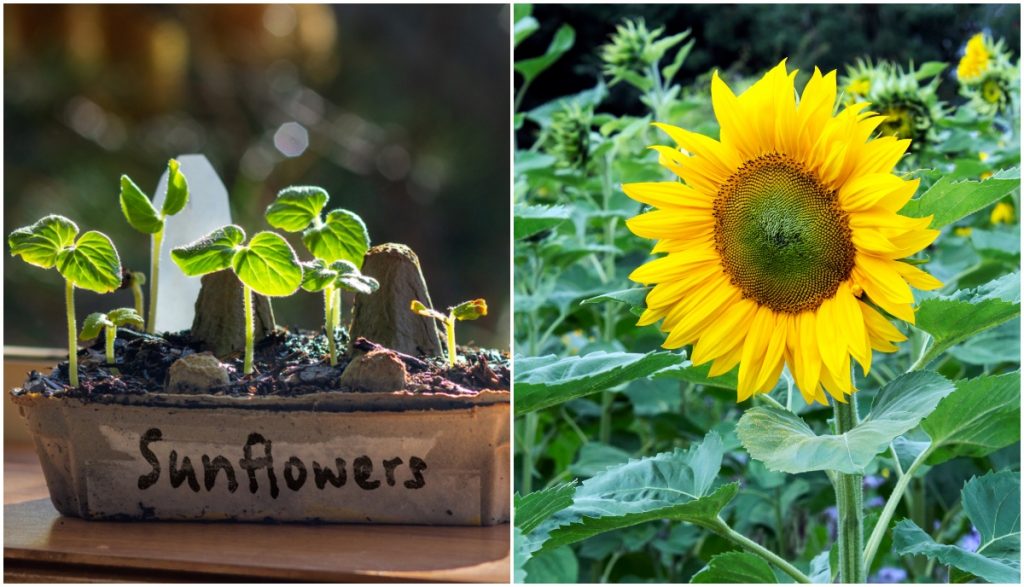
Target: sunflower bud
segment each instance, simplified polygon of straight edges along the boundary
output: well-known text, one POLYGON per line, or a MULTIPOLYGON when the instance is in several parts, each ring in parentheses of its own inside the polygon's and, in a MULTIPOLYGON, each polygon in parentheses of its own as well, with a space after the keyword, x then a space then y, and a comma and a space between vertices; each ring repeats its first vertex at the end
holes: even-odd
POLYGON ((553 114, 551 124, 550 133, 545 144, 545 151, 556 158, 556 166, 565 168, 584 169, 589 162, 590 146, 590 135, 593 114, 590 109, 583 109, 577 104, 567 104, 564 109, 553 114))
POLYGON ((657 61, 659 56, 655 54, 654 45, 664 31, 662 27, 652 30, 648 30, 642 18, 635 20, 628 20, 616 27, 616 32, 611 35, 610 42, 600 47, 600 56, 605 65, 604 70, 606 74, 612 78, 610 85, 633 76, 643 75, 651 64, 657 61))

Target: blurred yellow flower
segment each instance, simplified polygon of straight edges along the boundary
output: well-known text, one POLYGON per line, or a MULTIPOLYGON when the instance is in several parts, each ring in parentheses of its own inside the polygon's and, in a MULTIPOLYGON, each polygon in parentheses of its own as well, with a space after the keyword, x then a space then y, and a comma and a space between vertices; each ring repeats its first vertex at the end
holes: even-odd
POLYGON ((1014 209, 1011 203, 1004 202, 999 202, 994 207, 990 215, 990 222, 993 224, 998 224, 1002 223, 1009 224, 1013 222, 1015 218, 1014 209))
POLYGON ((970 236, 972 233, 972 227, 956 227, 953 231, 956 236, 965 238, 970 236))
POLYGON ((983 33, 977 33, 967 42, 964 55, 959 62, 957 69, 958 78, 963 82, 970 83, 978 81, 987 71, 990 63, 990 55, 983 33))
POLYGON ((772 390, 786 364, 806 401, 827 404, 826 392, 842 403, 855 391, 851 378, 851 357, 869 372, 873 350, 892 353, 906 337, 877 308, 907 322, 915 322, 911 287, 934 290, 943 284, 923 270, 901 260, 927 247, 940 233, 928 228, 932 218, 908 218, 898 214, 920 184, 895 175, 892 170, 911 143, 894 137, 872 138, 885 118, 867 111, 868 103, 853 104, 833 115, 837 94, 836 74, 814 71, 798 102, 794 85, 796 71, 788 72, 784 60, 738 97, 715 73, 711 85, 712 105, 721 130, 719 141, 675 126, 657 124, 679 147, 655 146, 660 163, 684 181, 624 184, 627 196, 656 208, 626 221, 630 230, 640 237, 658 240, 652 252, 668 254, 638 267, 629 278, 653 286, 638 326, 661 322, 665 349, 692 345, 693 364, 713 362, 709 375, 718 376, 738 366, 738 401, 772 390))
POLYGON ((982 151, 978 153, 978 159, 983 162, 989 159, 989 155, 987 152, 982 151))

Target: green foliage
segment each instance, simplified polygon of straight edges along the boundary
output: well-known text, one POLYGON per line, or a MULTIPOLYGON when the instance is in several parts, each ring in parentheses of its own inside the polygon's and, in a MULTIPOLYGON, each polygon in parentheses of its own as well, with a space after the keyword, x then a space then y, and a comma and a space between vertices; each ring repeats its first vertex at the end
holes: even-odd
POLYGON ((684 361, 684 356, 668 352, 655 352, 644 354, 599 351, 588 355, 562 358, 552 355, 540 357, 516 357, 516 414, 523 414, 581 397, 650 375, 684 361))
POLYGON ((988 582, 1015 584, 1020 584, 1020 472, 1003 471, 990 473, 980 478, 973 478, 965 484, 962 493, 962 504, 968 518, 980 534, 980 546, 975 553, 956 546, 939 544, 910 520, 903 520, 897 524, 894 533, 894 548, 900 555, 923 555, 988 582))
POLYGON ((160 211, 156 210, 149 198, 137 185, 131 178, 126 175, 121 176, 120 206, 126 219, 131 226, 140 232, 148 234, 156 234, 163 230, 166 217, 174 215, 181 211, 188 202, 189 192, 187 180, 180 170, 180 163, 172 158, 168 163, 168 182, 164 202, 160 211))
POLYGON ((531 532, 555 513, 568 507, 572 504, 573 498, 576 488, 576 483, 563 483, 540 491, 534 492, 524 497, 516 495, 514 501, 514 508, 516 512, 515 524, 518 529, 527 534, 531 532))
POLYGON ((448 362, 450 367, 455 366, 457 350, 455 338, 455 325, 457 321, 475 320, 487 315, 487 305, 485 300, 479 298, 464 302, 448 308, 448 314, 446 315, 427 307, 418 300, 412 300, 410 306, 411 311, 419 315, 437 320, 444 326, 446 333, 448 362))
POLYGON ((56 267, 59 273, 74 286, 100 293, 108 293, 120 287, 122 281, 120 258, 110 239, 101 232, 90 231, 75 239, 79 229, 73 222, 59 215, 50 215, 39 220, 33 225, 15 230, 9 235, 8 240, 12 256, 20 256, 28 263, 44 268, 56 267))
POLYGON ((379 289, 379 282, 372 277, 362 274, 354 264, 343 260, 334 262, 329 265, 319 259, 302 263, 303 278, 301 285, 302 289, 309 292, 319 292, 328 287, 368 295, 379 289))
POLYGON ((187 276, 198 276, 225 269, 230 267, 244 284, 261 294, 268 296, 288 296, 295 292, 303 281, 303 271, 295 252, 284 238, 272 232, 259 232, 247 244, 243 244, 247 236, 239 226, 230 225, 216 230, 192 243, 172 249, 171 257, 187 276))
POLYGON ((273 203, 266 208, 265 217, 271 226, 289 232, 302 232, 303 243, 312 255, 328 264, 344 260, 360 268, 371 243, 363 220, 355 213, 342 209, 336 209, 327 214, 325 219, 321 219, 321 214, 329 199, 329 195, 324 189, 313 186, 294 186, 281 190, 273 203))
POLYGON ((811 471, 837 471, 845 473, 862 473, 875 456, 884 451, 895 438, 913 428, 926 416, 932 412, 942 399, 954 391, 953 385, 939 374, 931 372, 916 372, 903 375, 884 387, 876 397, 869 415, 851 430, 840 435, 832 434, 819 435, 798 416, 789 411, 772 407, 758 407, 747 410, 737 424, 737 435, 751 456, 765 463, 769 469, 793 474, 811 471))
POLYGON ((928 463, 933 465, 941 463, 958 456, 984 457, 1002 448, 1020 440, 1020 371, 1000 375, 979 377, 974 379, 957 382, 955 392, 946 397, 922 423, 922 428, 931 439, 928 463))
POLYGON ((557 31, 546 51, 539 56, 515 62, 514 67, 515 71, 522 75, 527 84, 533 81, 537 76, 548 68, 563 55, 571 49, 575 41, 575 32, 571 26, 563 25, 557 31))
POLYGON ((98 312, 89 314, 84 321, 79 337, 83 340, 88 340, 95 339, 104 328, 115 328, 125 326, 133 326, 140 329, 144 327, 144 319, 132 308, 119 308, 106 313, 98 312))
POLYGON ((31 226, 18 229, 9 234, 8 240, 12 256, 21 256, 25 262, 44 268, 50 268, 56 265, 58 256, 62 251, 72 245, 79 231, 78 226, 68 219, 58 215, 50 215, 41 219, 31 226))
POLYGON ((770 566, 762 559, 754 555, 742 552, 727 552, 713 557, 708 564, 691 578, 690 583, 722 583, 755 584, 777 583, 778 582, 770 566))
POLYGON ((1001 171, 989 179, 981 181, 959 180, 947 175, 941 178, 926 191, 922 196, 907 203, 900 213, 912 217, 934 216, 930 227, 940 228, 956 222, 991 205, 1013 191, 1020 189, 1020 178, 1019 167, 1001 171))

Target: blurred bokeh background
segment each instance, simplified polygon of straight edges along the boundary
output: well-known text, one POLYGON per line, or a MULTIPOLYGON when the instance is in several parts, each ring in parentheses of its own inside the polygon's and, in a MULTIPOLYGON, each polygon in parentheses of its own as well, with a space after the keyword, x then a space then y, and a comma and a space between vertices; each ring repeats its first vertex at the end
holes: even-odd
MULTIPOLYGON (((52 212, 74 219, 83 230, 96 229, 111 235, 127 268, 148 271, 148 238, 129 228, 118 207, 119 176, 126 172, 146 191, 154 190, 170 156, 202 152, 212 163, 229 190, 233 220, 251 233, 268 227, 261 214, 280 188, 295 184, 321 185, 332 194, 328 209, 345 206, 364 217, 373 243, 403 242, 418 252, 434 303, 442 307, 475 297, 486 297, 492 311, 486 319, 460 326, 460 342, 507 348, 509 339, 509 15, 505 6, 149 5, 4 6, 4 234, 52 212)), ((4 344, 61 346, 64 342, 61 277, 4 256, 4 344)), ((323 314, 319 296, 301 293, 273 302, 278 324, 315 328, 323 314)), ((131 305, 131 294, 125 290, 104 297, 81 290, 76 298, 79 320, 89 312, 131 305)), ((296 235, 288 235, 301 257, 309 258, 296 235)))
MULTIPOLYGON (((679 81, 686 84, 711 69, 728 67, 734 73, 748 75, 759 74, 788 56, 790 65, 806 70, 817 66, 824 71, 836 69, 843 74, 844 66, 865 55, 901 63, 934 61, 957 62, 966 39, 982 29, 1004 39, 1012 50, 1020 46, 1020 8, 1018 4, 962 4, 751 4, 729 5, 692 4, 568 5, 535 5, 533 15, 542 28, 517 47, 517 54, 527 57, 542 54, 559 26, 567 22, 575 29, 576 39, 572 49, 543 74, 543 82, 532 85, 521 107, 522 112, 558 97, 593 88, 602 68, 595 48, 607 42, 616 25, 629 18, 643 18, 651 29, 664 26, 669 35, 689 29, 697 42, 682 67, 679 81)), ((627 83, 611 87, 602 109, 613 114, 635 114, 643 108, 627 83)), ((940 97, 947 100, 956 94, 956 83, 940 86, 940 97)))

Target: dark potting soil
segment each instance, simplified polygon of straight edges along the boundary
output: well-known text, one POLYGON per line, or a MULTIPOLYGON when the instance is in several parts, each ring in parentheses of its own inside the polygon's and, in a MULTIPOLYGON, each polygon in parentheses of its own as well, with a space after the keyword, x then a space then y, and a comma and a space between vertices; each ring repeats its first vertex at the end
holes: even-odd
MULTIPOLYGON (((119 328, 115 344, 116 364, 107 366, 102 333, 92 346, 78 350, 79 387, 71 387, 68 378, 68 362, 61 362, 49 375, 32 370, 24 387, 14 393, 33 392, 70 397, 86 397, 102 394, 144 394, 164 391, 171 365, 180 358, 205 350, 185 331, 157 336, 119 328)), ((240 354, 220 358, 227 370, 230 383, 212 388, 206 393, 231 396, 273 396, 286 397, 327 391, 358 392, 337 384, 350 359, 345 351, 350 342, 347 333, 340 329, 337 334, 338 356, 337 366, 330 366, 327 337, 323 334, 280 329, 254 345, 254 373, 243 376, 243 359, 240 354)), ((450 368, 443 357, 414 357, 386 349, 370 341, 360 338, 350 343, 359 351, 384 350, 404 362, 407 372, 405 391, 416 393, 443 393, 455 395, 474 395, 484 390, 508 390, 510 385, 509 355, 498 350, 460 347, 459 353, 465 360, 450 368)))

